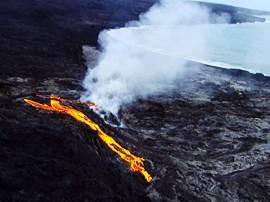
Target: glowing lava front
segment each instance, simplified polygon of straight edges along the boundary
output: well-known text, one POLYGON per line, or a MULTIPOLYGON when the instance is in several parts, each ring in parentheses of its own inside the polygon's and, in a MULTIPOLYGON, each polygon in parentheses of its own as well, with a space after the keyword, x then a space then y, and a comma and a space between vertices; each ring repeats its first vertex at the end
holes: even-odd
MULTIPOLYGON (((69 115, 78 121, 85 124, 90 127, 93 131, 97 131, 99 136, 104 143, 114 152, 120 156, 120 158, 129 163, 130 169, 131 171, 136 172, 137 172, 143 175, 147 182, 151 182, 152 178, 150 174, 148 173, 144 167, 144 158, 136 156, 116 142, 113 138, 105 133, 99 126, 83 113, 78 110, 73 108, 69 106, 62 105, 61 103, 65 102, 65 101, 78 104, 79 103, 81 103, 77 101, 73 101, 65 99, 55 96, 51 96, 50 105, 42 104, 28 99, 24 99, 25 102, 34 107, 39 109, 51 111, 69 115)), ((97 106, 93 103, 84 103, 90 107, 95 107, 97 106)))

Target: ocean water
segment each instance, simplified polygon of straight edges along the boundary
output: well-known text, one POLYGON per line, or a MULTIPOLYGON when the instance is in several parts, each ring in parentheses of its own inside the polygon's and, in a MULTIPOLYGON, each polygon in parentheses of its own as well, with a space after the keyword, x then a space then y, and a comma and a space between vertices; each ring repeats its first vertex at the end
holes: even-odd
POLYGON ((268 21, 265 23, 258 23, 228 24, 210 24, 194 26, 182 26, 182 28, 150 26, 132 27, 112 30, 107 33, 109 35, 127 46, 132 46, 132 48, 139 48, 145 51, 150 51, 158 54, 167 55, 171 57, 181 57, 207 64, 227 68, 234 68, 247 70, 253 73, 262 73, 266 75, 270 75, 270 22, 268 21))
POLYGON ((199 56, 194 55, 194 60, 213 65, 228 68, 238 68, 247 70, 254 73, 262 73, 266 75, 270 75, 270 23, 244 23, 246 24, 226 25, 220 25, 210 26, 206 28, 213 34, 207 36, 208 51, 206 56, 199 56))

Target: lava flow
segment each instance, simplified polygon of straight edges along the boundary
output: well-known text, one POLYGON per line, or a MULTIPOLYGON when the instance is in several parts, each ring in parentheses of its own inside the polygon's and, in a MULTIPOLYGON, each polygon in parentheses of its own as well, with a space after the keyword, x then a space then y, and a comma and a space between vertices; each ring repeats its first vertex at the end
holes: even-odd
MULTIPOLYGON (((90 127, 93 131, 97 131, 98 135, 105 144, 114 152, 120 156, 120 158, 129 163, 130 169, 131 171, 140 173, 143 175, 147 182, 151 182, 152 178, 150 174, 148 173, 144 167, 144 158, 140 157, 138 157, 133 154, 128 150, 124 148, 118 143, 110 136, 105 133, 99 126, 83 113, 78 110, 73 108, 69 106, 62 105, 63 102, 66 101, 73 103, 77 103, 77 101, 72 101, 64 99, 59 97, 53 96, 51 96, 50 103, 50 105, 42 104, 28 99, 24 99, 25 102, 34 107, 39 109, 51 111, 69 115, 78 121, 85 124, 90 127)), ((86 103, 87 105, 91 107, 95 107, 95 103, 86 103)))
POLYGON ((95 103, 89 102, 83 102, 75 100, 66 99, 56 96, 52 95, 54 96, 51 96, 51 99, 61 101, 59 102, 65 103, 63 102, 68 102, 72 104, 78 104, 85 105, 92 109, 97 109, 97 107, 95 103))

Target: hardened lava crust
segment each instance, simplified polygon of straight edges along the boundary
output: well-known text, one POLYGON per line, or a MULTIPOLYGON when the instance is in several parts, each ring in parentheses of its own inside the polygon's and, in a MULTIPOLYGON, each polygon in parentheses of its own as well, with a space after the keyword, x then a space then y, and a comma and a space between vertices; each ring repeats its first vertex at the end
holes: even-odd
POLYGON ((217 68, 198 65, 190 76, 186 75, 176 88, 171 90, 166 93, 139 100, 130 106, 122 108, 119 114, 121 121, 125 124, 125 128, 119 128, 108 125, 100 117, 85 106, 72 105, 88 115, 119 143, 134 153, 145 158, 145 167, 154 178, 151 183, 147 183, 141 175, 132 172, 128 169, 128 165, 107 148, 94 131, 66 116, 35 109, 25 104, 22 99, 26 97, 45 102, 51 94, 55 94, 77 100, 82 90, 80 80, 65 78, 55 78, 45 79, 40 82, 30 78, 11 77, 6 80, 1 80, 0 111, 0 121, 1 125, 0 136, 0 155, 1 159, 0 168, 0 200, 5 201, 122 201, 209 201, 213 200, 250 201, 254 200, 263 201, 269 201, 270 155, 269 141, 270 127, 270 78, 262 75, 256 75, 240 70, 225 70, 217 68))

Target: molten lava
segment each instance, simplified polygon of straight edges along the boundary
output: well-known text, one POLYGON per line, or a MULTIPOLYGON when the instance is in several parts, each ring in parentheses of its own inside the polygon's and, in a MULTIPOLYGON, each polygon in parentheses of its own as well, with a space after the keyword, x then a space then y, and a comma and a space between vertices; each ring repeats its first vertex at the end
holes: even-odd
POLYGON ((91 108, 92 109, 96 109, 97 107, 95 103, 89 102, 83 102, 75 100, 72 100, 66 99, 56 96, 52 95, 54 96, 51 96, 51 99, 57 100, 63 102, 61 103, 68 102, 72 104, 78 104, 85 105, 91 108))
MULTIPOLYGON (((61 103, 65 102, 69 102, 78 104, 82 104, 81 102, 68 100, 55 96, 51 96, 50 105, 42 104, 28 99, 24 99, 25 102, 34 107, 39 109, 51 111, 69 115, 78 121, 85 124, 90 127, 93 131, 97 131, 98 135, 105 144, 114 152, 120 156, 120 158, 129 163, 130 169, 131 171, 140 173, 143 175, 147 182, 151 182, 152 178, 150 174, 148 173, 144 167, 144 158, 140 157, 138 157, 133 154, 128 150, 124 148, 118 143, 110 136, 105 133, 99 126, 83 113, 78 110, 73 108, 69 106, 62 105, 61 103)), ((85 103, 87 106, 96 108, 95 107, 97 106, 93 103, 85 103)))

